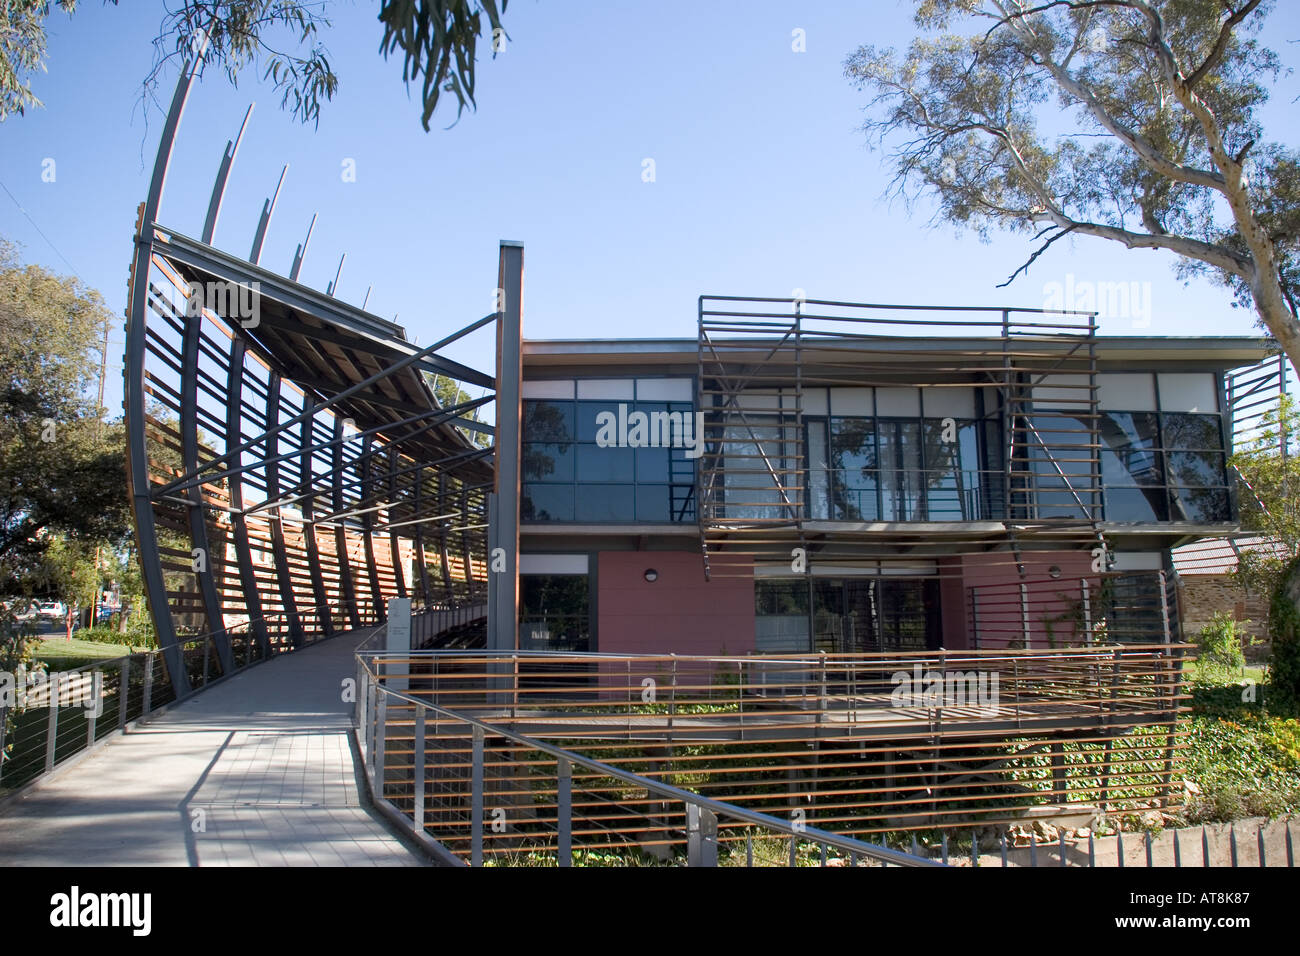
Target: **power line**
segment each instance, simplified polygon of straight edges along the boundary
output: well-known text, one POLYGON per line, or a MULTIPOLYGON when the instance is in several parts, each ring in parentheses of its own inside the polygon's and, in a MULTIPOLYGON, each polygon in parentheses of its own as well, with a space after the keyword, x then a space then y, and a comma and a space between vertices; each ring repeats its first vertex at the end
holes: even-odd
POLYGON ((27 220, 41 237, 67 266, 82 283, 86 284, 75 267, 53 243, 4 183, 0 180, 0 186, 27 220))

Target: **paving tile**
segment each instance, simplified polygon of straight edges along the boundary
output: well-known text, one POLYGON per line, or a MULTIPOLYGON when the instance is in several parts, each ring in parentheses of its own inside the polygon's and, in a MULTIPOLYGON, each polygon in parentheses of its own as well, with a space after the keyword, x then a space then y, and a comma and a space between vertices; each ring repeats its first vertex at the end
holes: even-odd
POLYGON ((391 834, 382 821, 362 808, 349 733, 353 706, 340 701, 340 681, 355 674, 353 651, 366 633, 339 636, 242 672, 108 744, 0 811, 0 857, 7 865, 257 866, 424 865, 428 862, 391 834), (195 810, 202 810, 205 831, 192 832, 195 810))

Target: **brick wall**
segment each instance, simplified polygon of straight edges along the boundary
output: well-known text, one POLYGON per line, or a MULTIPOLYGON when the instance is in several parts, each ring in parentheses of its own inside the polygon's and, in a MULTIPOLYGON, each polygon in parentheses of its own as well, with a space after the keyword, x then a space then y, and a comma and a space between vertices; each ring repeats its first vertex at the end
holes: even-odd
MULTIPOLYGON (((1230 613, 1237 621, 1249 621, 1244 630, 1262 641, 1267 641, 1267 622, 1268 600, 1266 596, 1252 592, 1248 594, 1227 575, 1181 575, 1179 579, 1179 599, 1182 611, 1184 638, 1193 642, 1202 626, 1208 623, 1215 612, 1222 611, 1230 613)), ((1267 645, 1263 644, 1252 648, 1244 648, 1248 659, 1259 660, 1267 656, 1267 645)))

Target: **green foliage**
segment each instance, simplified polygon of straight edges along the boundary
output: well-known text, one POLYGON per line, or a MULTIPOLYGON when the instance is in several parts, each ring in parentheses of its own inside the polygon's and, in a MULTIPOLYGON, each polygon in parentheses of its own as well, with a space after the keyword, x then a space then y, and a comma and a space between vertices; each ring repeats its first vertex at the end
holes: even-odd
POLYGON ((115 645, 131 648, 157 649, 158 645, 152 634, 144 635, 137 631, 129 630, 123 632, 112 626, 98 625, 91 628, 79 629, 74 633, 78 639, 91 642, 115 645))
POLYGON ((1271 639, 1270 690, 1278 705, 1293 711, 1300 709, 1300 558, 1296 558, 1283 575, 1272 596, 1269 614, 1269 630, 1271 639))
POLYGON ((1262 594, 1273 594, 1286 568, 1300 552, 1300 409, 1291 395, 1282 395, 1277 406, 1266 413, 1255 436, 1235 450, 1230 462, 1239 476, 1239 501, 1243 528, 1258 534, 1268 542, 1268 546, 1243 548, 1234 574, 1238 583, 1247 589, 1262 594))
MULTIPOLYGON (((44 67, 46 40, 45 21, 52 5, 48 0, 8 0, 0 10, 0 121, 12 114, 22 115, 26 109, 43 105, 30 89, 30 75, 44 67)), ((58 0, 58 7, 70 15, 75 8, 76 0, 58 0)))
MULTIPOLYGON (((468 403, 474 400, 473 396, 461 388, 455 380, 448 377, 429 374, 427 379, 434 392, 439 408, 448 408, 468 403)), ((491 437, 483 432, 473 431, 464 432, 471 442, 480 447, 486 447, 491 444, 491 437)), ((480 408, 472 408, 460 416, 478 422, 480 408)))
POLYGON ((1250 306, 1300 364, 1300 324, 1295 303, 1300 300, 1300 153, 1266 138, 1260 115, 1283 68, 1279 56, 1258 40, 1275 3, 1247 0, 1230 6, 1219 0, 1107 0, 1103 3, 1008 4, 997 0, 914 0, 919 35, 904 53, 864 45, 846 60, 846 77, 871 94, 865 131, 885 150, 894 174, 891 191, 909 203, 923 196, 937 204, 936 219, 987 237, 996 230, 1020 231, 1039 247, 1007 282, 1011 282, 1058 239, 1076 236, 1103 238, 1137 249, 1163 249, 1177 254, 1181 275, 1205 275, 1229 288, 1238 305, 1250 306))
POLYGON ((1227 673, 1240 673, 1245 664, 1240 633, 1241 625, 1227 612, 1215 612, 1210 622, 1203 626, 1196 638, 1199 654, 1199 667, 1202 674, 1227 673))
POLYGON ((423 104, 422 125, 427 132, 441 92, 453 93, 457 100, 459 116, 467 106, 474 107, 476 46, 483 29, 482 17, 486 13, 489 28, 488 39, 494 54, 506 40, 499 13, 507 8, 508 0, 501 0, 500 12, 494 0, 383 0, 379 18, 386 28, 381 48, 385 58, 400 50, 403 55, 403 80, 408 84, 423 75, 422 100, 423 104))
POLYGON ((97 371, 92 356, 105 324, 112 321, 98 294, 72 279, 58 277, 36 266, 20 266, 14 246, 0 238, 0 594, 28 594, 48 592, 58 573, 45 562, 54 535, 75 543, 124 542, 128 530, 123 435, 120 425, 103 423, 99 409, 84 397, 97 371))
MULTIPOLYGON (((321 106, 337 92, 339 81, 320 35, 332 25, 326 14, 330 4, 321 0, 181 0, 167 6, 154 40, 155 62, 144 82, 144 99, 152 98, 164 66, 172 60, 187 61, 201 48, 204 65, 221 69, 233 85, 250 65, 282 95, 281 106, 303 122, 319 122, 321 106)), ((475 105, 477 40, 485 38, 495 53, 506 40, 501 18, 509 0, 475 0, 382 0, 378 16, 384 31, 379 50, 385 59, 400 53, 405 84, 422 80, 422 124, 426 132, 443 93, 455 96, 459 114, 475 105)), ((8 0, 0 10, 0 119, 41 105, 29 86, 33 74, 46 68, 46 20, 52 5, 50 0, 8 0)), ((59 8, 72 15, 76 0, 58 0, 59 8)))

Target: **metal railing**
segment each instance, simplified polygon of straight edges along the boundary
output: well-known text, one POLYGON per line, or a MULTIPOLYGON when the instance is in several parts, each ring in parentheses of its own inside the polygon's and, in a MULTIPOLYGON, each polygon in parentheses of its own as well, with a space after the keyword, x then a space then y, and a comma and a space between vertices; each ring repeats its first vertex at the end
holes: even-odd
MULTIPOLYGON (((64 671, 25 669, 14 675, 16 706, 8 708, 0 701, 0 790, 9 791, 25 785, 72 758, 126 730, 128 725, 182 698, 167 668, 163 649, 155 649, 98 661, 64 671)), ((181 638, 179 645, 191 695, 251 666, 295 649, 290 642, 270 642, 268 653, 254 633, 253 622, 247 621, 225 628, 235 669, 223 672, 215 631, 181 638)), ((368 626, 378 624, 377 612, 370 601, 358 602, 358 613, 368 626)), ((331 606, 331 615, 347 611, 331 606)), ((267 625, 279 614, 262 619, 267 625)), ((313 608, 298 614, 318 612, 313 608)))
MULTIPOLYGON (((356 720, 373 738, 368 752, 387 767, 376 791, 414 821, 418 792, 425 831, 462 854, 481 838, 488 857, 546 840, 561 809, 557 757, 539 743, 600 765, 581 765, 585 836, 589 852, 672 852, 685 838, 684 811, 642 778, 772 817, 858 838, 915 831, 1010 825, 1034 815, 1089 818, 1175 804, 1181 794, 1183 644, 1059 649, 720 658, 507 652, 362 653, 358 661, 359 687, 383 686, 401 697, 362 695, 356 720), (483 833, 474 799, 475 728, 482 723, 490 778, 480 809, 504 828, 483 833), (373 744, 376 725, 384 725, 383 748, 373 744), (636 786, 607 768, 638 777, 636 786)), ((734 821, 720 821, 721 844, 747 840, 734 821)))
POLYGON ((1178 642, 1181 638, 1177 615, 1177 598, 1165 571, 1093 574, 1083 577, 1041 578, 969 587, 970 633, 976 647, 988 649, 1039 647, 1060 647, 1099 644, 1152 644, 1178 642))
POLYGON ((385 812, 438 851, 446 862, 471 865, 506 864, 571 866, 593 854, 603 863, 622 852, 623 862, 638 861, 654 865, 716 866, 726 862, 749 866, 775 861, 796 865, 813 852, 824 866, 834 857, 840 863, 911 866, 941 865, 922 857, 697 794, 514 731, 509 728, 423 701, 411 694, 388 687, 378 657, 358 655, 361 678, 357 723, 373 798, 385 812), (617 786, 646 794, 656 808, 643 812, 607 799, 591 781, 614 781, 617 786))

